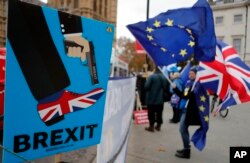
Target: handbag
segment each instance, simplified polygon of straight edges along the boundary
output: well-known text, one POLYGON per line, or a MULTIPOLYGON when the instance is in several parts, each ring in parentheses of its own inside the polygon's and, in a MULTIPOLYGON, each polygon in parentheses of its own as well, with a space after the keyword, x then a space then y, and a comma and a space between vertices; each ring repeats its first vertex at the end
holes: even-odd
POLYGON ((148 109, 142 109, 141 102, 140 100, 138 91, 136 91, 136 110, 133 111, 134 123, 138 125, 143 124, 147 124, 149 123, 148 116, 148 109))
POLYGON ((148 110, 146 109, 142 109, 144 110, 136 110, 133 112, 134 118, 134 123, 138 125, 143 124, 147 124, 149 123, 148 116, 148 110))
POLYGON ((174 94, 171 96, 170 103, 170 104, 174 105, 178 105, 179 101, 180 101, 180 97, 176 94, 174 94))

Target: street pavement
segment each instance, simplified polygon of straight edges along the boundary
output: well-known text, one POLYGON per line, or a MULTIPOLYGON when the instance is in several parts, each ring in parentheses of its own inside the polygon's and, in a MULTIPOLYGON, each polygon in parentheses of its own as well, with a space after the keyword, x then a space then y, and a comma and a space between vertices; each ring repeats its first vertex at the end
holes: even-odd
MULTIPOLYGON (((205 149, 202 151, 198 151, 192 144, 191 151, 191 159, 182 159, 174 156, 176 150, 182 148, 182 141, 178 130, 179 128, 179 124, 172 124, 168 122, 172 115, 172 110, 169 104, 165 104, 163 118, 164 116, 164 123, 160 132, 156 131, 154 133, 148 132, 143 129, 148 125, 136 125, 132 124, 130 134, 128 148, 127 152, 126 163, 202 163, 229 163, 229 151, 231 146, 246 146, 250 147, 250 104, 243 104, 230 108, 228 116, 225 119, 219 116, 213 117, 211 114, 210 118, 209 129, 207 135, 207 143, 205 149)), ((56 157, 54 156, 39 159, 32 162, 36 163, 57 163, 61 161, 73 163, 96 163, 96 146, 87 148, 61 154, 56 157)), ((191 136, 197 128, 197 127, 192 126, 189 128, 191 136)))
MULTIPOLYGON (((240 105, 230 108, 228 116, 225 118, 223 118, 218 115, 214 118, 211 114, 210 117, 209 129, 207 135, 207 143, 205 148, 201 151, 197 150, 192 143, 191 152, 191 159, 183 159, 175 157, 175 151, 182 148, 182 143, 180 135, 178 130, 179 128, 179 124, 172 124, 168 122, 172 115, 172 111, 170 106, 167 103, 164 108, 164 123, 160 132, 156 132, 152 133, 148 132, 143 129, 148 125, 132 125, 131 132, 129 140, 128 151, 126 161, 128 163, 181 163, 185 162, 190 163, 229 163, 229 153, 230 147, 237 146, 246 146, 250 147, 250 104, 244 104, 240 105)), ((190 126, 189 129, 191 137, 197 127, 190 126)))

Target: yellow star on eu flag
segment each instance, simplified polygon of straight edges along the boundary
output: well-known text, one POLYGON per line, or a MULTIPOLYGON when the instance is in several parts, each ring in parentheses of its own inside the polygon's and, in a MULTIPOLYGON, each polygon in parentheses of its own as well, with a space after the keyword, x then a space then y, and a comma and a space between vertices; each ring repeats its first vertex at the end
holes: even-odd
POLYGON ((160 27, 160 23, 162 22, 155 20, 154 24, 152 24, 156 27, 160 27))
POLYGON ((186 28, 186 31, 190 34, 192 34, 192 31, 190 29, 186 28))
POLYGON ((170 19, 169 18, 165 24, 168 26, 173 26, 173 20, 170 19))
POLYGON ((158 45, 154 42, 151 42, 152 45, 156 46, 158 45))
POLYGON ((186 54, 187 55, 186 49, 181 49, 180 53, 179 53, 183 58, 186 54))
POLYGON ((151 41, 153 40, 153 36, 151 35, 147 35, 148 40, 151 41))
POLYGON ((190 40, 188 44, 191 48, 192 47, 195 45, 195 42, 191 41, 190 40))
POLYGON ((147 27, 146 30, 149 34, 150 33, 154 31, 154 29, 149 27, 147 27))
POLYGON ((193 41, 194 39, 193 35, 190 35, 190 37, 193 41))
POLYGON ((164 52, 168 51, 167 50, 166 48, 162 47, 161 46, 161 50, 164 52))
POLYGON ((204 112, 205 111, 205 107, 202 105, 199 107, 200 111, 204 112))
POLYGON ((205 102, 206 102, 206 97, 203 95, 204 96, 200 96, 200 101, 205 102))
POLYGON ((180 28, 186 28, 184 26, 180 25, 177 26, 180 28))
POLYGON ((209 117, 208 116, 204 116, 204 119, 207 123, 209 121, 209 117))

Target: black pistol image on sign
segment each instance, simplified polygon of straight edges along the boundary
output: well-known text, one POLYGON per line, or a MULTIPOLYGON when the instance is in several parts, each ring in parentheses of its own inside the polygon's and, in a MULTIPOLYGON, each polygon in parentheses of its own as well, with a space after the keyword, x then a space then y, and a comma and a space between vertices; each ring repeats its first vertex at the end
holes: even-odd
POLYGON ((85 65, 86 61, 89 71, 89 72, 91 79, 92 84, 94 85, 99 83, 98 79, 96 62, 93 42, 89 41, 82 36, 82 30, 81 17, 74 15, 70 15, 66 13, 62 12, 59 11, 59 17, 61 25, 61 30, 65 38, 64 41, 65 49, 65 53, 70 57, 76 57, 80 58, 81 62, 85 65), (72 28, 75 27, 74 29, 72 28))
MULTIPOLYGON (((72 92, 65 89, 71 84, 69 76, 54 43, 45 18, 42 7, 40 6, 17 0, 10 0, 8 6, 8 25, 7 36, 22 73, 33 96, 37 102, 37 109, 40 119, 48 126, 53 125, 64 119, 64 115, 85 109, 95 104, 98 100, 103 95, 104 91, 102 88, 96 88, 87 92, 72 92), (87 103, 80 100, 88 98, 92 103, 87 103)), ((58 11, 58 20, 61 16, 68 18, 66 24, 65 22, 61 24, 61 28, 63 28, 69 32, 69 34, 63 33, 69 45, 78 44, 79 49, 74 47, 72 52, 68 47, 69 52, 68 56, 77 57, 81 57, 82 61, 86 60, 86 56, 90 56, 88 64, 93 74, 96 74, 96 66, 93 58, 95 54, 91 55, 91 49, 93 50, 92 44, 83 37, 81 33, 82 29, 81 21, 81 17, 72 15, 58 11), (77 18, 76 21, 70 21, 70 18, 77 18)), ((98 84, 97 75, 95 75, 96 79, 92 81, 98 84)))

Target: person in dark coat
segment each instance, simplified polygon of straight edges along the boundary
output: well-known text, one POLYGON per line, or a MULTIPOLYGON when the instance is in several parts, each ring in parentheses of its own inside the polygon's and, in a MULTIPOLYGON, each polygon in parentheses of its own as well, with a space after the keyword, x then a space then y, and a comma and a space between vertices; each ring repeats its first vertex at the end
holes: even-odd
POLYGON ((181 101, 185 104, 181 104, 185 107, 182 110, 180 122, 180 127, 179 129, 183 143, 183 149, 179 150, 177 150, 175 155, 176 157, 185 158, 189 159, 191 151, 190 150, 190 138, 188 128, 191 125, 201 125, 200 117, 199 116, 198 107, 196 101, 196 97, 194 92, 192 88, 196 77, 196 73, 197 71, 196 67, 192 67, 190 70, 189 75, 189 79, 187 82, 183 93, 176 89, 176 85, 175 84, 171 84, 171 85, 176 93, 180 96, 183 101, 181 101))
POLYGON ((158 68, 156 68, 155 72, 151 75, 150 75, 146 81, 145 85, 144 85, 146 93, 146 99, 145 101, 148 108, 148 112, 149 126, 144 129, 151 132, 154 132, 154 129, 160 131, 163 120, 162 116, 164 103, 163 94, 164 88, 167 88, 169 85, 166 78, 164 76, 158 68), (154 128, 155 123, 157 124, 154 128))

